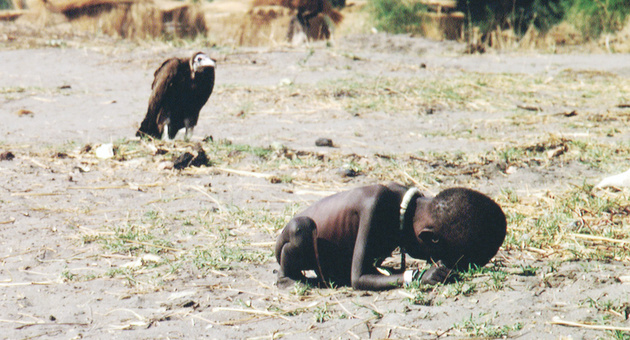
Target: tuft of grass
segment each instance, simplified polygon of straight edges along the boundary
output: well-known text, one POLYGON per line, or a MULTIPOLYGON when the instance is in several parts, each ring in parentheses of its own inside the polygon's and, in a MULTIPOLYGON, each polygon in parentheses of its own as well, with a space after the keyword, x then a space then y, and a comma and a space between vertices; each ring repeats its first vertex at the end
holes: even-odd
POLYGON ((512 325, 507 325, 497 326, 492 324, 492 318, 488 318, 488 316, 484 314, 480 314, 475 317, 471 313, 470 317, 459 323, 454 324, 452 328, 458 330, 466 335, 465 336, 495 338, 504 338, 509 337, 511 332, 519 331, 524 327, 523 323, 517 322, 512 325))
POLYGON ((538 269, 538 268, 533 267, 528 265, 529 266, 525 266, 521 265, 520 267, 522 271, 519 275, 524 276, 535 276, 538 269))
POLYGON ((429 306, 433 305, 434 301, 434 299, 426 292, 418 289, 414 289, 413 292, 414 293, 412 298, 409 298, 409 300, 412 304, 417 305, 425 306, 429 306))
POLYGON ((172 247, 173 245, 170 241, 160 238, 151 231, 138 225, 130 224, 125 225, 119 225, 114 230, 114 235, 111 237, 100 237, 106 249, 115 253, 128 254, 138 254, 142 252, 147 253, 163 253, 165 248, 172 247))
POLYGON ((626 301, 618 301, 610 299, 594 299, 589 297, 582 301, 582 304, 587 305, 592 308, 598 309, 596 310, 601 313, 612 312, 617 315, 621 316, 624 320, 628 320, 630 316, 630 302, 626 301))
POLYGON ((291 291, 291 293, 297 296, 305 296, 309 295, 313 287, 307 282, 302 283, 300 282, 301 283, 296 283, 291 291))
POLYGON ((327 302, 324 305, 316 307, 314 311, 313 311, 315 322, 320 323, 322 323, 329 320, 333 317, 333 313, 332 312, 328 307, 329 307, 327 302))
POLYGON ((196 249, 190 254, 192 264, 199 269, 228 270, 246 263, 253 264, 266 262, 271 257, 272 253, 246 249, 242 245, 221 243, 210 248, 196 249))
POLYGON ((618 330, 614 330, 616 331, 609 331, 605 332, 613 339, 618 340, 630 340, 630 332, 626 332, 618 330))
POLYGON ((77 277, 76 275, 70 272, 71 271, 67 269, 63 271, 62 270, 61 277, 62 277, 64 281, 72 281, 76 279, 77 277))

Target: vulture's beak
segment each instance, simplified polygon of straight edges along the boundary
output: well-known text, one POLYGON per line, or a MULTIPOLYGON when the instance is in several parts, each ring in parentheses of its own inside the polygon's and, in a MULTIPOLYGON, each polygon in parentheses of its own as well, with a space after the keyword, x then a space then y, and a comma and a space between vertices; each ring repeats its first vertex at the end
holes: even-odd
POLYGON ((216 67, 216 62, 212 59, 207 56, 203 55, 197 55, 193 63, 193 68, 194 72, 198 72, 204 69, 209 67, 214 68, 216 67))

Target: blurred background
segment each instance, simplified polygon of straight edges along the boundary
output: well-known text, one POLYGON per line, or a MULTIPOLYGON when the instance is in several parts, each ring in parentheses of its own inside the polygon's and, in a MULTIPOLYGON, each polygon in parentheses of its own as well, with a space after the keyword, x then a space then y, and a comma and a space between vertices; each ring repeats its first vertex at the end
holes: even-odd
MULTIPOLYGON (((316 15, 305 30, 310 40, 327 39, 350 34, 376 32, 405 33, 440 40, 455 40, 469 43, 469 52, 482 52, 487 48, 557 48, 565 46, 587 45, 613 52, 630 52, 630 29, 628 23, 630 2, 626 0, 324 0, 332 9, 316 15)), ((0 0, 0 21, 40 27, 55 27, 69 31, 95 33, 130 39, 202 39, 213 45, 256 46, 271 46, 285 43, 294 37, 296 10, 311 0, 208 0, 185 1, 163 0, 0 0)))

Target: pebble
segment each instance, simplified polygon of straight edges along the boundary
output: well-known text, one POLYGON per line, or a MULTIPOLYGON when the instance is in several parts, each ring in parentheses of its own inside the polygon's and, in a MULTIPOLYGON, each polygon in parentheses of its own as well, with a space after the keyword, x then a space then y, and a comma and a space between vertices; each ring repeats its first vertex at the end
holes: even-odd
POLYGON ((95 149, 95 154, 97 158, 102 159, 107 159, 112 158, 114 157, 113 144, 111 143, 107 143, 101 145, 95 149))
POLYGON ((5 151, 0 153, 0 161, 4 161, 5 160, 10 161, 14 159, 15 157, 15 156, 12 152, 8 151, 5 151))
POLYGON ((321 147, 333 147, 334 145, 332 139, 326 138, 319 138, 315 141, 315 145, 321 147))
POLYGON ((355 177, 361 174, 358 172, 353 169, 339 169, 338 172, 342 177, 355 177))

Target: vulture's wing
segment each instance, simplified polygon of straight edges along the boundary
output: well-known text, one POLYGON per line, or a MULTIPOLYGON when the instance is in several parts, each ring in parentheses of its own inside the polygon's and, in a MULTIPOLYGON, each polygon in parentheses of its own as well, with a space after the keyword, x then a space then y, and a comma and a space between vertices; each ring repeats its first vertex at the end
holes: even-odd
POLYGON ((172 58, 165 61, 154 73, 154 80, 152 84, 152 93, 149 102, 149 106, 147 115, 151 115, 154 120, 158 125, 168 118, 172 106, 175 104, 173 96, 175 95, 173 88, 178 81, 178 70, 182 61, 176 58, 172 58))
POLYGON ((174 105, 172 95, 170 89, 177 77, 178 66, 181 62, 176 57, 165 61, 154 73, 154 80, 152 84, 152 90, 146 115, 144 119, 141 123, 140 127, 136 134, 138 136, 142 136, 147 135, 156 138, 161 138, 163 121, 167 119, 170 113, 171 107, 174 105))

